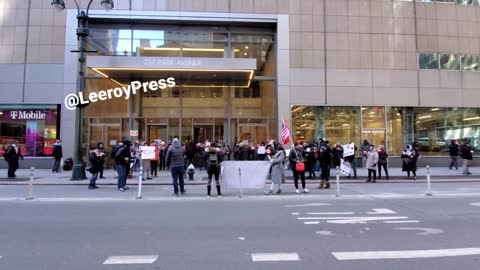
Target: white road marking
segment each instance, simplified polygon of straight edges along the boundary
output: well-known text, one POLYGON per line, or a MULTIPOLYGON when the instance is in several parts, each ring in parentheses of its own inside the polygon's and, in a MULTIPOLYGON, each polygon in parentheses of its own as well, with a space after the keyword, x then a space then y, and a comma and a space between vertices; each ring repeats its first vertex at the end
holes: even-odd
POLYGON ((405 219, 409 217, 404 216, 400 216, 380 217, 373 217, 369 216, 365 217, 361 216, 357 216, 355 217, 299 217, 296 219, 301 220, 355 220, 365 220, 369 221, 380 220, 399 219, 405 219))
POLYGON ((372 208, 373 212, 367 212, 367 214, 373 214, 371 215, 380 214, 394 214, 398 213, 389 209, 383 208, 375 208, 377 209, 373 209, 372 208))
POLYGON ((157 260, 159 256, 157 255, 148 255, 146 256, 111 256, 102 264, 151 264, 157 260))
POLYGON ((312 213, 307 213, 307 215, 350 215, 356 213, 354 212, 310 212, 312 213))
POLYGON ((299 255, 296 253, 253 253, 255 254, 251 254, 252 261, 255 262, 279 261, 300 261, 299 255))
POLYGON ((475 202, 477 203, 470 203, 470 205, 475 206, 480 206, 480 202, 475 202))
POLYGON ((243 237, 238 237, 238 239, 243 241, 244 240, 247 238, 243 237))
POLYGON ((444 233, 444 231, 440 229, 430 228, 409 227, 396 227, 393 229, 398 230, 411 230, 422 231, 415 234, 419 235, 424 235, 439 234, 444 233))
POLYGON ((396 220, 392 221, 384 221, 384 223, 391 224, 407 223, 418 223, 421 221, 415 220, 399 220, 395 221, 396 220))
POLYGON ((320 221, 308 221, 303 223, 306 225, 317 225, 321 223, 320 221))
POLYGON ((296 205, 285 205, 285 207, 303 207, 320 206, 327 206, 332 204, 326 203, 304 203, 306 204, 296 205))
POLYGON ((377 251, 355 252, 332 252, 332 255, 336 257, 337 260, 362 260, 385 259, 397 259, 420 258, 450 257, 457 256, 480 255, 480 248, 476 247, 474 248, 444 249, 428 250, 412 250, 390 251, 377 251))
POLYGON ((300 215, 300 213, 295 213, 297 212, 293 213, 290 214, 294 215, 300 215))
POLYGON ((336 234, 331 233, 333 232, 327 231, 317 231, 316 234, 327 236, 333 236, 336 234))
POLYGON ((326 221, 329 223, 340 224, 354 224, 358 223, 360 224, 364 224, 370 221, 374 221, 391 220, 403 219, 407 219, 409 217, 404 217, 401 216, 397 217, 368 217, 360 218, 348 219, 334 220, 330 220, 326 221))

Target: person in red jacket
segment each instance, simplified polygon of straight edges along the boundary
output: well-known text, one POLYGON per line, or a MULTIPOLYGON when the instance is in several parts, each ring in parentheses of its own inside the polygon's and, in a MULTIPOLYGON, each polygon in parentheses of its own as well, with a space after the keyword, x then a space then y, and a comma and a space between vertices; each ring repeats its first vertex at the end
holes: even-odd
POLYGON ((155 158, 151 159, 150 162, 150 167, 151 173, 150 173, 152 177, 157 177, 158 166, 159 158, 159 152, 160 150, 158 144, 155 142, 153 142, 149 145, 151 146, 155 146, 155 158))

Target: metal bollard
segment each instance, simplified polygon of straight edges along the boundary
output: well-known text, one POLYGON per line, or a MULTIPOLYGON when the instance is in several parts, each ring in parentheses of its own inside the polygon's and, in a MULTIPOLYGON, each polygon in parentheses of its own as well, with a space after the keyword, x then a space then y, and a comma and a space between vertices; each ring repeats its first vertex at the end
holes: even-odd
POLYGON ((142 185, 143 169, 143 165, 142 160, 140 164, 139 182, 138 185, 138 193, 136 199, 142 199, 142 185))
POLYGON ((432 196, 431 187, 431 183, 430 170, 430 166, 427 165, 426 167, 427 173, 427 188, 426 195, 428 196, 432 196))
POLYGON ((27 200, 31 200, 35 199, 33 197, 33 185, 34 173, 34 169, 36 168, 32 167, 31 168, 30 174, 29 187, 29 194, 27 198, 25 199, 27 200))
POLYGON ((242 181, 241 168, 239 168, 239 173, 240 189, 240 193, 239 198, 243 198, 243 185, 242 181))
POLYGON ((340 185, 339 170, 339 166, 336 166, 336 197, 340 197, 340 185))

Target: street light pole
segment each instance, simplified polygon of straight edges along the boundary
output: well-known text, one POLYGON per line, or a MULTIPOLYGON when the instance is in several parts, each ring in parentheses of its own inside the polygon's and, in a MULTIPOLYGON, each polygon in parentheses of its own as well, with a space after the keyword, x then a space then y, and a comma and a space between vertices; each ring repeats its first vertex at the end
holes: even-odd
MULTIPOLYGON (((77 10, 77 20, 78 22, 76 32, 78 39, 78 51, 73 51, 79 53, 78 60, 78 73, 76 82, 77 88, 77 96, 83 95, 83 91, 85 90, 85 74, 86 48, 86 38, 89 34, 88 23, 88 13, 93 0, 89 0, 86 10, 81 9, 77 0, 74 0, 77 10)), ((71 180, 82 180, 87 179, 83 159, 82 139, 83 131, 83 119, 84 105, 80 104, 77 106, 76 119, 77 128, 76 141, 76 147, 75 160, 72 172, 72 176, 71 180)), ((65 4, 63 0, 52 0, 51 5, 58 9, 62 10, 65 9, 65 4)), ((111 9, 114 7, 113 0, 101 0, 101 5, 107 9, 111 9)))

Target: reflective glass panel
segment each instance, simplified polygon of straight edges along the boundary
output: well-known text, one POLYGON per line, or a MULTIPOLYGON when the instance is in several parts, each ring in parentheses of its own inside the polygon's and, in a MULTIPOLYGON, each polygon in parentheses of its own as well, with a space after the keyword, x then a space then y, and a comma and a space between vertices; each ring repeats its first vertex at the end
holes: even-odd
POLYGON ((439 65, 438 60, 438 55, 434 53, 420 53, 419 56, 419 68, 422 69, 438 69, 439 65))
POLYGON ((440 69, 449 70, 460 70, 460 63, 461 63, 459 55, 451 54, 441 54, 440 57, 440 69))
POLYGON ((479 71, 480 57, 480 56, 466 55, 465 54, 462 58, 462 70, 469 71, 479 71))

